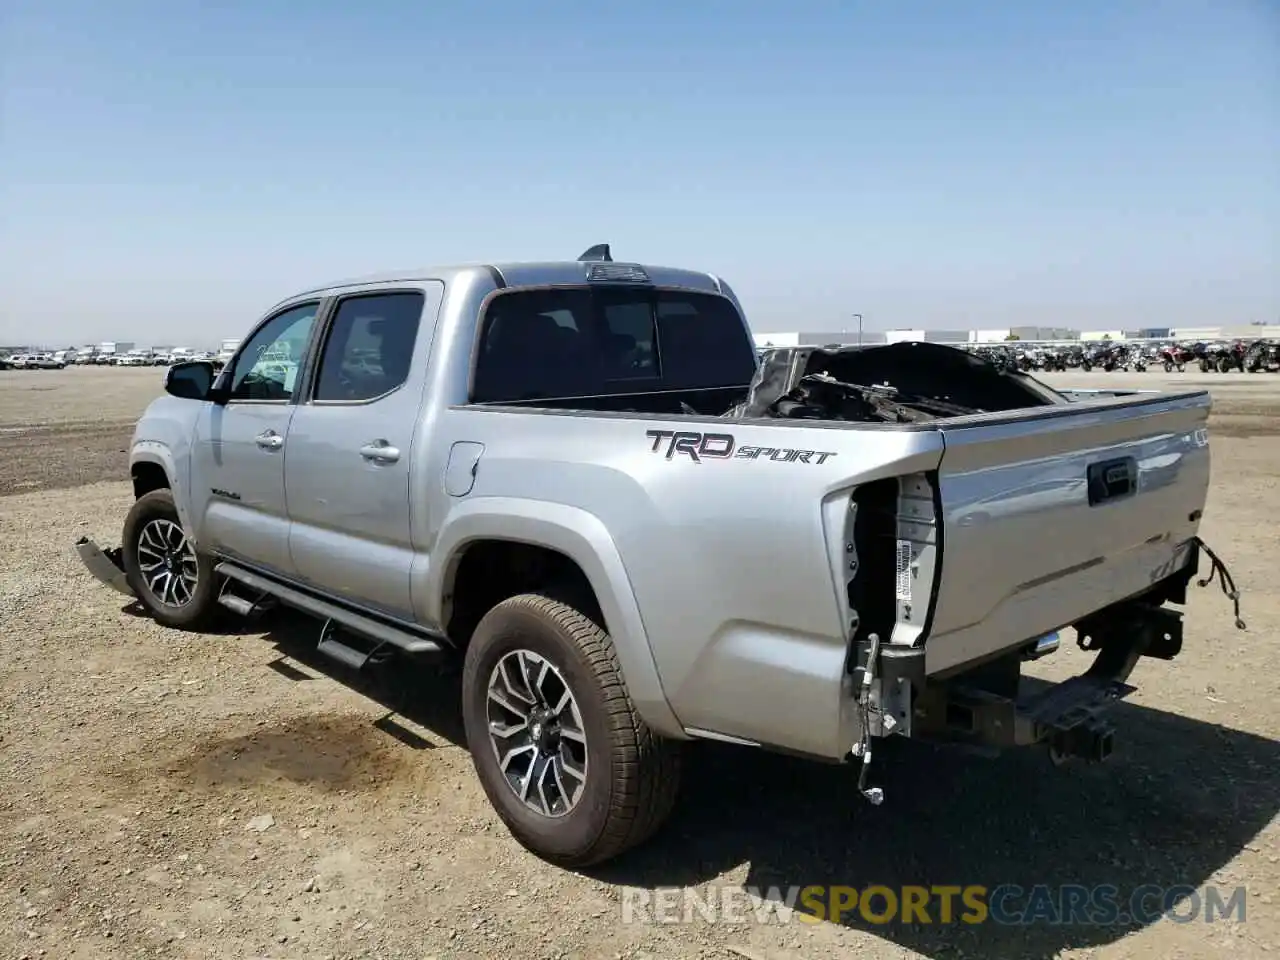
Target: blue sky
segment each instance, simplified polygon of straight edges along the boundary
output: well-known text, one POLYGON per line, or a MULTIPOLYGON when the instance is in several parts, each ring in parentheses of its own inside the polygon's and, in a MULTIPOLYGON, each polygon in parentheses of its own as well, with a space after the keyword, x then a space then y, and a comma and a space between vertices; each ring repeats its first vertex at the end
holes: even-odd
POLYGON ((204 344, 242 333, 270 303, 314 282, 425 263, 575 257, 591 243, 610 241, 618 258, 714 270, 736 286, 756 330, 839 329, 857 311, 871 328, 1065 324, 1087 328, 1280 320, 1280 0, 1009 0, 576 3, 226 0, 217 4, 122 0, 4 0, 0 19, 0 343, 113 339, 204 344))

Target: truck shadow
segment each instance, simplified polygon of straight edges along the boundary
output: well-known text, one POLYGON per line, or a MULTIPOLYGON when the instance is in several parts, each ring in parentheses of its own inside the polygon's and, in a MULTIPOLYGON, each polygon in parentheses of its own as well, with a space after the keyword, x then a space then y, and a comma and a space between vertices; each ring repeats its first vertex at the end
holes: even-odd
POLYGON ((220 632, 227 634, 260 635, 275 647, 280 656, 265 665, 289 681, 304 682, 314 679, 309 670, 329 678, 381 705, 389 712, 373 723, 379 730, 416 750, 433 748, 436 744, 401 723, 407 720, 452 745, 466 749, 460 702, 460 665, 437 663, 418 663, 401 659, 355 671, 321 654, 316 649, 322 623, 314 618, 284 610, 273 610, 254 622, 229 617, 220 632))
MULTIPOLYGON (((964 954, 1026 960, 1109 943, 1160 918, 1165 893, 1174 918, 1203 924, 1213 897, 1200 888, 1263 830, 1280 811, 1280 742, 1148 708, 1123 705, 1114 710, 1118 752, 1106 765, 1053 767, 1041 750, 1016 752, 991 761, 901 741, 877 749, 871 782, 885 787, 885 804, 873 808, 858 794, 852 770, 707 743, 694 746, 676 816, 655 842, 592 874, 600 880, 645 888, 702 884, 747 861, 746 889, 758 896, 818 885, 829 889, 812 896, 817 915, 930 956, 964 954), (883 892, 863 910, 851 890, 844 889, 841 916, 832 917, 833 888, 888 887, 900 904, 904 887, 985 886, 990 913, 983 923, 965 922, 966 907, 956 893, 950 923, 943 923, 939 897, 929 897, 925 922, 883 921, 887 910, 883 892), (1071 896, 1084 907, 1072 912, 1071 896)), ((1220 888, 1214 907, 1230 903, 1235 884, 1220 888)))
MULTIPOLYGON (((689 744, 680 799, 671 821, 652 841, 616 861, 586 872, 599 881, 640 888, 716 885, 723 875, 748 863, 747 879, 732 889, 761 895, 821 885, 828 889, 809 904, 793 900, 797 912, 822 904, 822 921, 860 929, 897 945, 940 958, 963 954, 1021 960, 1055 957, 1065 950, 1102 946, 1159 919, 1162 893, 1184 898, 1237 856, 1280 812, 1280 742, 1150 708, 1122 705, 1115 708, 1116 753, 1108 764, 1052 766, 1042 750, 1015 751, 993 761, 897 740, 878 746, 870 782, 885 789, 884 805, 872 808, 857 792, 855 770, 706 742, 689 744), (864 911, 850 894, 876 885, 901 895, 904 887, 985 887, 991 908, 984 923, 965 922, 966 906, 957 894, 950 922, 944 923, 937 895, 926 901, 927 922, 876 922, 887 904, 881 895, 864 911), (1037 886, 1057 898, 1036 919, 1018 922, 1037 886), (1087 891, 1096 898, 1074 917, 1060 900, 1064 888, 1087 891), (835 887, 844 888, 841 916, 829 912, 835 887), (992 890, 1022 888, 997 905, 992 890)), ((446 742, 465 748, 456 668, 398 662, 357 674, 314 652, 319 625, 309 618, 276 612, 249 632, 263 633, 282 655, 268 666, 300 683, 316 671, 370 698, 390 711, 376 725, 384 732, 419 750, 435 745, 396 724, 400 716, 446 742)), ((1202 889, 1173 908, 1174 917, 1203 924, 1210 899, 1202 889)), ((697 898, 719 909, 724 887, 697 898)), ((1222 904, 1230 903, 1235 886, 1219 889, 1222 904)), ((742 916, 744 899, 731 900, 742 916)), ((690 922, 705 923, 695 910, 690 922)))

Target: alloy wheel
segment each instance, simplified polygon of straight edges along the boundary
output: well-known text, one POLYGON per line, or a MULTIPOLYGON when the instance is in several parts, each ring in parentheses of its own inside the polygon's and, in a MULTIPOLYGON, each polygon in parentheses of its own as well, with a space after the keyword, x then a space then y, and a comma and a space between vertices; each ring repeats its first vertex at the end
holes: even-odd
POLYGON ((511 789, 526 806, 545 817, 557 818, 570 812, 582 797, 588 772, 587 741, 579 707, 563 674, 543 656, 528 650, 518 649, 505 654, 493 668, 487 688, 486 709, 490 739, 502 773, 511 789))
POLYGON ((193 599, 198 582, 198 563, 194 549, 177 523, 166 518, 157 518, 150 521, 144 526, 138 538, 137 549, 138 570, 147 589, 158 602, 171 607, 183 607, 193 599))

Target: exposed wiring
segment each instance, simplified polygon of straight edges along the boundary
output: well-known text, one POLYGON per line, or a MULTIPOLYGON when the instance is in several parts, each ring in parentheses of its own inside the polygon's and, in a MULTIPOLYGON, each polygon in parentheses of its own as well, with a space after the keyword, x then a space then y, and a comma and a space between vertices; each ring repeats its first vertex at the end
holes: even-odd
POLYGON ((860 757, 861 763, 858 780, 858 791, 873 805, 880 805, 884 798, 884 790, 879 787, 868 787, 866 783, 872 754, 871 745, 871 693, 875 667, 878 660, 880 642, 878 634, 873 633, 868 636, 869 644, 868 656, 863 671, 859 701, 861 725, 860 738, 853 751, 854 755, 860 757))
POLYGON ((1196 536, 1194 540, 1210 559, 1211 565, 1209 576, 1197 580, 1198 587, 1207 587, 1217 577, 1223 593, 1232 601, 1236 628, 1240 630, 1246 630, 1246 625, 1240 615, 1240 594, 1232 576, 1224 563, 1216 554, 1200 537, 1196 536))

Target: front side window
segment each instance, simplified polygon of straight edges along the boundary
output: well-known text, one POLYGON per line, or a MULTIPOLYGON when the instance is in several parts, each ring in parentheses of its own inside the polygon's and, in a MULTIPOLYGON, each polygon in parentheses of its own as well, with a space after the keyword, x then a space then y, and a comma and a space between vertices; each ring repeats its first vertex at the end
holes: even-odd
POLYGON ((230 400, 284 401, 291 400, 319 306, 318 302, 292 308, 270 319, 250 338, 236 360, 230 386, 230 400))
POLYGON ((424 293, 413 291, 349 297, 340 303, 333 320, 321 360, 314 399, 318 401, 357 402, 370 400, 385 395, 407 382, 425 300, 424 293))

